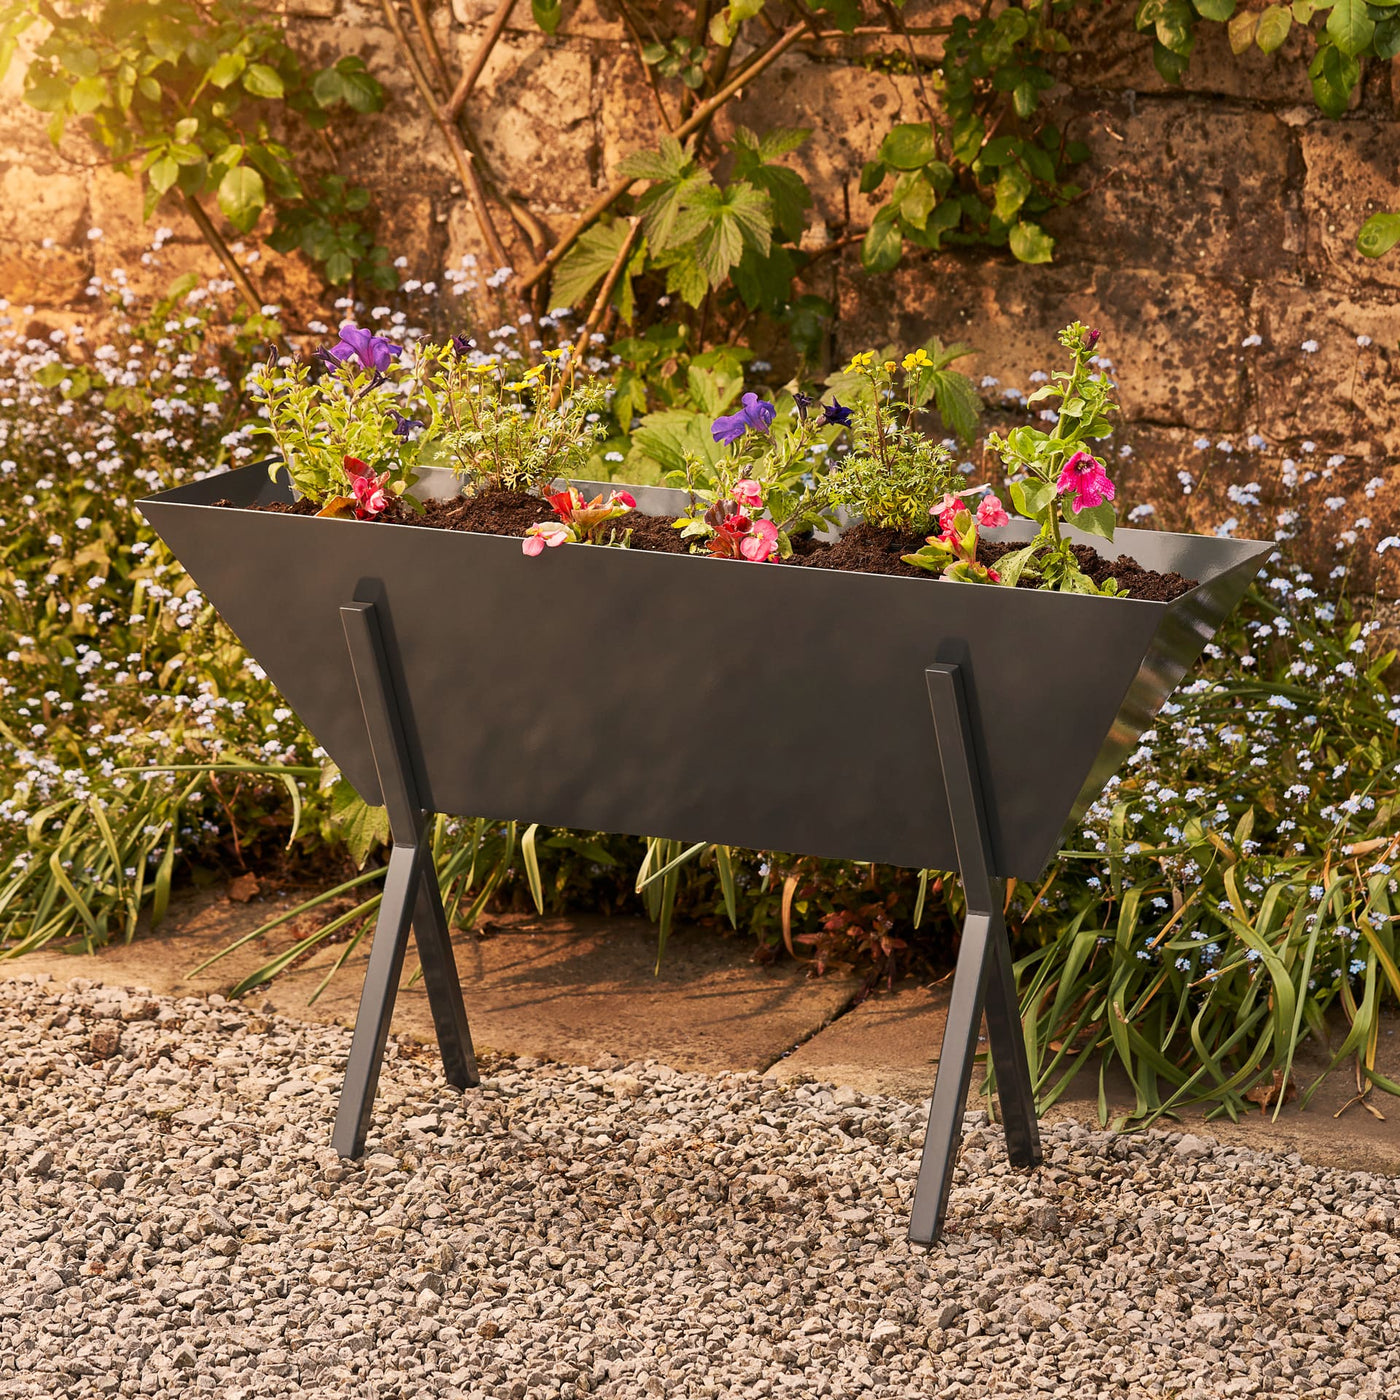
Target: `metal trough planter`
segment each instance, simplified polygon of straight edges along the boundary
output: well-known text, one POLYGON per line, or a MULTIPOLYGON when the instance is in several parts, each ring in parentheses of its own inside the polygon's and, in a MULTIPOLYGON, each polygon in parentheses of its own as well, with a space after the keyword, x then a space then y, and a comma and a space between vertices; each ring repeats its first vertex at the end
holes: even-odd
MULTIPOLYGON (((1041 1154, 1002 913, 1004 879, 1037 877, 1271 553, 1270 543, 1122 530, 1114 546, 1150 568, 1198 578, 1199 585, 1169 604, 580 546, 525 557, 516 538, 211 507, 220 498, 245 506, 292 498, 259 464, 177 488, 141 502, 141 510, 363 798, 387 804, 394 845, 333 1140, 344 1156, 361 1154, 410 924, 414 929, 449 1080, 464 1087, 477 1077, 446 925, 421 834, 430 813, 482 816, 962 872, 969 905, 909 1236, 930 1243, 942 1225, 984 999, 1011 1160, 1031 1165, 1041 1154)), ((633 488, 640 510, 676 514, 685 497, 660 488, 633 488)), ((456 494, 451 474, 429 471, 416 489, 422 496, 456 494)), ((1019 522, 992 536, 1029 539, 1033 527, 1019 522)))

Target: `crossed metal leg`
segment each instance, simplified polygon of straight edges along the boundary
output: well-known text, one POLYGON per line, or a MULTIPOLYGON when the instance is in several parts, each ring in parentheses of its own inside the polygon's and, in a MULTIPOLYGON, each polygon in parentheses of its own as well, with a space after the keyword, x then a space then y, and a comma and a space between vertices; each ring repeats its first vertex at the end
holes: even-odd
POLYGON ((375 605, 358 602, 340 607, 341 616, 390 827, 393 844, 332 1138, 334 1148, 342 1157, 357 1158, 363 1152, 409 934, 413 930, 447 1080, 458 1089, 477 1085, 479 1076, 427 831, 430 819, 419 800, 375 605))
POLYGON ((1014 981, 1009 942, 1003 915, 1005 880, 994 876, 980 781, 975 759, 962 678, 957 665, 939 664, 927 668, 926 676, 967 909, 909 1226, 909 1241, 927 1245, 936 1242, 945 1221, 950 1190, 962 1134, 963 1116, 984 1008, 1010 1162, 1017 1166, 1035 1166, 1042 1160, 1035 1104, 1014 981))

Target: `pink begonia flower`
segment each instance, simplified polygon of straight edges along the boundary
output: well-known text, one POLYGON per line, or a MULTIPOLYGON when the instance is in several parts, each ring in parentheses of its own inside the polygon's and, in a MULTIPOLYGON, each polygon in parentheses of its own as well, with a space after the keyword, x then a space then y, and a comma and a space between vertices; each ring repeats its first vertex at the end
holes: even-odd
POLYGON ((976 521, 980 528, 996 528, 1009 524, 1009 516, 998 497, 990 492, 981 499, 976 512, 976 521))
POLYGON ((940 530, 944 537, 950 537, 954 532, 953 523, 958 512, 967 508, 960 496, 947 493, 939 504, 930 508, 930 514, 937 517, 940 530))
POLYGON ((1081 451, 1074 454, 1065 465, 1057 481, 1057 491, 1063 494, 1072 492, 1074 496, 1073 506, 1076 512, 1096 507, 1114 498, 1116 488, 1105 472, 1103 464, 1089 454, 1081 451))
POLYGON ((762 507, 762 497, 761 488, 758 482, 749 478, 744 478, 736 482, 732 490, 733 499, 740 505, 752 509, 756 509, 762 507))
POLYGON ((566 525, 561 522, 545 522, 531 526, 522 543, 522 550, 525 555, 533 557, 543 552, 545 547, 554 548, 574 539, 574 532, 566 525))
POLYGON ((356 501, 356 514, 362 518, 376 516, 387 507, 387 497, 385 489, 389 476, 388 471, 377 477, 371 471, 367 471, 362 474, 356 474, 351 479, 352 490, 356 501))
POLYGON ((757 520, 752 523, 750 530, 740 542, 739 549, 744 558, 753 562, 767 561, 778 553, 778 531, 776 525, 770 520, 757 520))

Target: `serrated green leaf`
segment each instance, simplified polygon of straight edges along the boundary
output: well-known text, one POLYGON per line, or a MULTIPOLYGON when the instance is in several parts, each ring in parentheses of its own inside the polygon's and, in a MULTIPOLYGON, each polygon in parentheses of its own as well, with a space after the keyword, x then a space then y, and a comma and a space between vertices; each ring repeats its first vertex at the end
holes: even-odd
POLYGON ((358 868, 362 870, 371 852, 389 840, 389 824, 386 808, 368 806, 348 782, 341 780, 332 788, 330 798, 330 815, 332 824, 358 868))

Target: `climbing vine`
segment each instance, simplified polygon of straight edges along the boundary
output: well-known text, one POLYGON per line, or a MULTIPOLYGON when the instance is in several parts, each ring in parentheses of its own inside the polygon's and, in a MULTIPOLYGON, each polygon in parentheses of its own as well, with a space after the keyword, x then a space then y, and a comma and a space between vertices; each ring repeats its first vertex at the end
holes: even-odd
POLYGON ((37 24, 48 28, 25 72, 24 101, 49 116, 49 136, 56 146, 72 124, 99 145, 116 169, 141 182, 147 219, 171 201, 185 208, 255 309, 259 300, 245 270, 235 262, 205 204, 212 203, 232 231, 247 234, 269 207, 276 219, 268 241, 281 252, 300 248, 334 285, 358 278, 383 287, 397 282, 385 249, 375 243, 367 218, 371 195, 336 172, 331 146, 323 140, 321 168, 307 174, 307 159, 288 144, 297 130, 310 135, 383 106, 383 90, 359 57, 345 56, 329 67, 310 72, 286 39, 283 23, 249 0, 106 0, 96 5, 58 6, 48 0, 22 0, 0 9, 0 77, 7 69, 20 39, 37 24))

